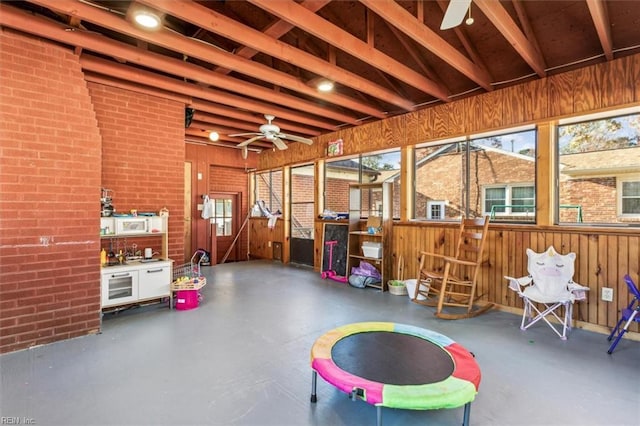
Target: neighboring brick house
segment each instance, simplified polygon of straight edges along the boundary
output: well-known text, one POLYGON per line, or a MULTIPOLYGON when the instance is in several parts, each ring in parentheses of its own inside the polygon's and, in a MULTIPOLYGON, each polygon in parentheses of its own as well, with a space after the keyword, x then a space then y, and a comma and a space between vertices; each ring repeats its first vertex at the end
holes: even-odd
MULTIPOLYGON (((582 220, 587 223, 619 223, 640 222, 640 146, 620 149, 563 155, 560 156, 560 205, 580 205, 582 212, 582 220)), ((575 221, 576 210, 560 210, 560 222, 566 222, 575 221)))
MULTIPOLYGON (((561 156, 559 200, 561 222, 610 223, 640 222, 640 147, 574 154, 561 156), (623 194, 626 200, 626 214, 623 214, 623 194)), ((506 205, 535 206, 535 196, 514 197, 516 187, 523 193, 529 193, 535 182, 535 159, 530 156, 484 146, 470 152, 469 165, 469 210, 473 216, 491 213, 490 205, 496 206, 492 220, 506 219, 534 221, 533 209, 522 207, 499 207, 506 205), (506 188, 505 194, 512 193, 509 199, 491 198, 492 190, 506 188)), ((465 210, 465 196, 462 192, 466 179, 465 166, 466 162, 465 153, 455 150, 455 145, 447 145, 431 152, 416 163, 416 218, 445 219, 459 217, 465 210)), ((399 180, 397 175, 393 181, 399 180)))

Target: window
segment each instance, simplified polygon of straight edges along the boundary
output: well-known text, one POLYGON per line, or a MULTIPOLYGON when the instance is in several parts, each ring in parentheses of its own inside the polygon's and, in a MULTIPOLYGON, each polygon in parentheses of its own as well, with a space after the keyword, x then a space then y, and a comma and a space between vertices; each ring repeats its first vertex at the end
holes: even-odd
POLYGON ((255 174, 255 202, 263 201, 265 206, 269 211, 274 213, 279 211, 282 212, 282 170, 276 171, 268 171, 255 174))
POLYGON ((627 181, 623 180, 620 181, 620 186, 619 190, 620 194, 620 208, 619 210, 622 217, 633 217, 640 218, 640 177, 636 178, 636 179, 627 181))
POLYGON ((216 236, 231 236, 233 231, 232 226, 233 220, 232 203, 232 199, 214 199, 214 215, 212 220, 216 225, 216 236))
POLYGON ((558 181, 558 198, 557 223, 571 223, 580 222, 613 225, 623 223, 640 221, 640 178, 637 173, 640 168, 640 113, 636 110, 626 110, 607 117, 597 116, 587 120, 582 116, 582 121, 562 122, 558 127, 558 161, 557 165, 558 181))
POLYGON ((314 165, 305 165, 291 168, 290 190, 291 198, 291 238, 313 239, 314 229, 315 208, 314 197, 315 192, 314 179, 314 165))
POLYGON ((393 215, 397 218, 400 214, 400 150, 394 150, 386 152, 378 152, 351 158, 329 161, 325 162, 325 178, 324 203, 325 209, 339 213, 349 211, 349 183, 365 183, 389 181, 393 182, 393 215))
POLYGON ((443 220, 445 217, 445 211, 446 201, 427 201, 427 219, 434 220, 443 220))
POLYGON ((415 219, 456 220, 461 216, 476 217, 483 215, 491 215, 493 220, 504 221, 535 222, 535 189, 536 151, 536 129, 527 128, 514 130, 503 134, 479 135, 464 139, 456 139, 441 143, 417 147, 415 151, 414 192, 415 219))
POLYGON ((526 221, 528 217, 535 215, 535 188, 533 184, 519 186, 511 185, 496 187, 484 187, 484 215, 489 215, 492 220, 500 219, 509 216, 513 219, 526 221))

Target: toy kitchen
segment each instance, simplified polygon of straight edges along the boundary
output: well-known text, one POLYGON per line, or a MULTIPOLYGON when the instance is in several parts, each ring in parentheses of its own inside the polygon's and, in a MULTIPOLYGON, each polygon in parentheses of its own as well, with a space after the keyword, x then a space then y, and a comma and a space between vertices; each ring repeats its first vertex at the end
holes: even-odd
POLYGON ((103 189, 101 200, 100 236, 101 240, 101 306, 108 309, 157 300, 170 297, 170 288, 172 276, 172 260, 168 258, 168 212, 164 208, 158 212, 140 212, 133 210, 126 213, 117 213, 112 204, 111 190, 103 189))

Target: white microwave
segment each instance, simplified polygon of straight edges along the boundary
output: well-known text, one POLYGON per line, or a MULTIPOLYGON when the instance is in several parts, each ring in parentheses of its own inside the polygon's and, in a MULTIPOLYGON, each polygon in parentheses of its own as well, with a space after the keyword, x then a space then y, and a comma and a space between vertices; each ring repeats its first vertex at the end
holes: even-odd
POLYGON ((121 218, 116 218, 116 234, 139 234, 146 233, 150 232, 149 227, 149 222, 148 218, 144 217, 129 217, 125 218, 119 217, 121 218))

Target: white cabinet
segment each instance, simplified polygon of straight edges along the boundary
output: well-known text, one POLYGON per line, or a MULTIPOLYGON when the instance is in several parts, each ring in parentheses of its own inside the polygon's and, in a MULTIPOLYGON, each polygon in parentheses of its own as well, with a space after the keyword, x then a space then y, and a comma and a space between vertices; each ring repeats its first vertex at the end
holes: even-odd
POLYGON ((138 297, 140 300, 164 297, 169 295, 169 288, 171 280, 171 265, 167 262, 162 262, 166 265, 151 264, 153 263, 146 264, 145 267, 138 270, 138 297))
POLYGON ((166 297, 170 296, 171 270, 171 261, 157 261, 148 263, 140 262, 132 262, 128 264, 101 268, 101 280, 102 308, 110 307, 166 297))

